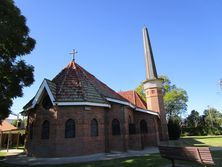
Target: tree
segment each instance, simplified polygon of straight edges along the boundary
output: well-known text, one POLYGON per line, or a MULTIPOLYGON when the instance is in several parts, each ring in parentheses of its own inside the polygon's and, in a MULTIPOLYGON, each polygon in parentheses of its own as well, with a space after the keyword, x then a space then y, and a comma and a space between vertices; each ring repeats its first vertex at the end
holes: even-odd
POLYGON ((172 85, 171 82, 168 77, 164 76, 159 76, 164 80, 163 84, 164 88, 164 102, 166 113, 168 117, 174 117, 183 114, 187 109, 187 104, 188 98, 187 94, 185 90, 180 88, 177 88, 176 85, 172 85))
POLYGON ((186 132, 190 135, 200 135, 202 131, 201 128, 201 117, 197 111, 196 110, 192 110, 190 114, 185 120, 185 122, 186 132))
POLYGON ((172 140, 178 140, 180 138, 181 130, 180 125, 181 119, 178 117, 170 117, 168 121, 168 129, 169 139, 172 140))
POLYGON ((197 128, 198 126, 198 122, 199 124, 200 118, 199 114, 196 110, 192 110, 189 116, 187 117, 186 121, 188 126, 193 128, 197 128))
POLYGON ((10 112, 10 108, 13 103, 13 99, 17 97, 22 97, 23 93, 22 89, 26 86, 30 86, 34 81, 33 70, 34 72, 34 67, 30 65, 27 65, 25 61, 20 58, 25 55, 30 53, 34 48, 35 44, 35 40, 29 36, 29 29, 26 25, 26 20, 24 16, 20 12, 19 8, 17 8, 12 0, 0 0, 0 60, 0 116, 0 120, 2 120, 8 116, 10 112))
POLYGON ((208 134, 215 135, 222 134, 222 115, 219 111, 214 108, 209 108, 204 111, 204 127, 203 127, 206 133, 208 134))
POLYGON ((192 110, 190 115, 185 119, 185 123, 183 131, 189 134, 190 135, 217 135, 222 134, 222 113, 221 113, 217 110, 213 108, 209 108, 205 110, 204 109, 204 114, 200 116, 198 112, 194 110, 192 110))

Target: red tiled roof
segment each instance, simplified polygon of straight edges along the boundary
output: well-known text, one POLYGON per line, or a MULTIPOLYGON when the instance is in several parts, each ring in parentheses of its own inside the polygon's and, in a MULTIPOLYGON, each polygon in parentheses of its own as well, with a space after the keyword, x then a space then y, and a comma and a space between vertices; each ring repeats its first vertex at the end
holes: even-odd
MULTIPOLYGON (((52 93, 54 97, 56 102, 91 102, 104 104, 108 104, 108 102, 106 98, 110 98, 123 101, 127 101, 126 99, 121 96, 116 92, 110 88, 105 84, 99 80, 83 68, 73 61, 71 61, 68 65, 67 67, 66 67, 57 75, 55 77, 52 81, 48 80, 46 80, 50 90, 52 93)), ((31 106, 34 98, 28 102, 23 108, 25 109, 31 106)))
POLYGON ((122 91, 117 93, 126 99, 131 103, 137 107, 143 109, 147 109, 146 104, 146 103, 137 92, 133 90, 128 90, 130 91, 122 91))
POLYGON ((52 83, 55 83, 56 87, 56 101, 63 101, 76 102, 74 101, 80 102, 84 101, 91 102, 103 103, 107 103, 106 99, 105 98, 107 97, 125 101, 125 99, 123 98, 117 93, 95 77, 83 68, 73 61, 71 61, 66 68, 63 69, 52 81, 52 83))
POLYGON ((5 131, 17 129, 15 126, 11 125, 8 121, 5 120, 4 119, 0 125, 0 131, 5 131))

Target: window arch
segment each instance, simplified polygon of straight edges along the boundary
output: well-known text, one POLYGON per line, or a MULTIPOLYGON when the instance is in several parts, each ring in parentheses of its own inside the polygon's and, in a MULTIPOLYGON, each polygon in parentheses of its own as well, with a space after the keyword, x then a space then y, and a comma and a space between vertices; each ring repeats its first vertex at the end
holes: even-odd
POLYGON ((145 120, 141 120, 140 123, 140 131, 142 134, 147 133, 148 133, 147 122, 145 120))
POLYGON ((65 124, 65 138, 74 138, 75 136, 75 121, 72 119, 68 119, 65 124))
POLYGON ((112 124, 112 135, 120 135, 120 124, 119 120, 115 119, 113 119, 112 124))
POLYGON ((29 130, 29 138, 32 139, 33 139, 33 121, 30 125, 29 130))
POLYGON ((91 136, 98 136, 98 123, 96 119, 92 119, 94 120, 91 120, 91 136))
POLYGON ((41 138, 44 139, 49 139, 49 137, 50 125, 48 120, 45 120, 42 125, 42 129, 41 138))

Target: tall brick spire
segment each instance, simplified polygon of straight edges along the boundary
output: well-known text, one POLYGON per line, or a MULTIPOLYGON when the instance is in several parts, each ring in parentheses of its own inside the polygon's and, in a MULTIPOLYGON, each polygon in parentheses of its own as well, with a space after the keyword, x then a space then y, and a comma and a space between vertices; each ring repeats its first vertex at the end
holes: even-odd
POLYGON ((144 52, 145 59, 146 71, 146 79, 149 80, 156 79, 158 78, 154 59, 152 51, 152 49, 148 33, 147 27, 144 27, 143 30, 143 36, 144 52))
POLYGON ((163 87, 162 82, 163 84, 163 80, 158 78, 158 77, 155 64, 150 41, 148 34, 147 28, 145 26, 143 29, 143 36, 144 50, 146 69, 146 79, 143 83, 143 85, 146 97, 147 105, 148 110, 151 110, 159 113, 160 117, 160 120, 158 124, 159 134, 160 141, 161 140, 168 140, 168 132, 166 119, 166 115, 164 107, 163 94, 163 90, 162 92, 163 87))

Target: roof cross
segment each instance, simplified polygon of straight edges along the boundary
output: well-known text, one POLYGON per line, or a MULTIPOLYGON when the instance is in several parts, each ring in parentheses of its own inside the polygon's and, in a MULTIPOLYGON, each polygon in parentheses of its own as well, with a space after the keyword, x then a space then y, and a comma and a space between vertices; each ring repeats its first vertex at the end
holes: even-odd
POLYGON ((73 61, 75 61, 75 55, 78 53, 74 48, 69 54, 73 56, 73 61))

